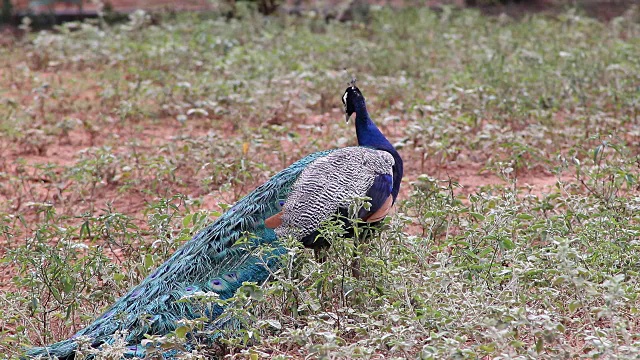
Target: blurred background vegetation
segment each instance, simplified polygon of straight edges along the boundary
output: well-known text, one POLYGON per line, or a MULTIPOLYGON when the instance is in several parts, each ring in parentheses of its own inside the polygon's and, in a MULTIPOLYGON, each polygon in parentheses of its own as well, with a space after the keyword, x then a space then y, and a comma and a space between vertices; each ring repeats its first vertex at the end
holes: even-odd
POLYGON ((423 7, 440 8, 445 5, 461 8, 480 8, 484 13, 494 14, 504 12, 511 14, 551 11, 557 11, 569 8, 582 9, 587 15, 606 20, 621 15, 635 0, 188 0, 178 2, 167 0, 3 0, 0 10, 0 24, 19 25, 23 17, 29 16, 32 22, 41 26, 49 26, 66 21, 102 16, 107 14, 112 21, 126 20, 126 16, 121 15, 131 13, 136 10, 171 12, 180 11, 219 11, 230 17, 237 17, 244 8, 254 9, 264 15, 269 15, 277 12, 298 13, 305 11, 319 11, 329 18, 337 18, 343 20, 365 16, 370 10, 370 6, 423 7))

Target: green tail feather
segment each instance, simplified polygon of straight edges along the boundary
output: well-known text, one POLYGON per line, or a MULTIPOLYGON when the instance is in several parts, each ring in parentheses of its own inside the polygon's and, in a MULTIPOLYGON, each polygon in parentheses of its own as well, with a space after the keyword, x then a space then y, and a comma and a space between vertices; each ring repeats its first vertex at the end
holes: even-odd
MULTIPOLYGON (((74 339, 80 336, 90 336, 93 348, 112 341, 115 331, 128 330, 127 340, 131 354, 135 356, 144 350, 140 344, 145 334, 164 335, 176 329, 178 320, 199 318, 205 316, 209 318, 213 327, 223 325, 214 323, 224 310, 216 304, 211 311, 204 314, 188 303, 175 301, 198 290, 216 292, 222 299, 231 298, 244 281, 262 283, 268 278, 269 270, 264 266, 274 267, 277 263, 272 256, 268 259, 252 254, 259 245, 274 243, 276 236, 273 230, 265 228, 264 220, 280 211, 279 200, 285 199, 298 176, 309 163, 331 152, 325 151, 312 154, 289 166, 239 201, 218 219, 187 242, 149 276, 117 301, 100 317, 69 339, 46 347, 32 348, 25 355, 30 358, 39 357, 46 358, 55 356, 61 359, 72 359, 78 346, 74 339), (234 245, 248 234, 252 235, 243 245, 234 245)), ((278 255, 278 250, 275 243, 276 248, 270 255, 278 255)), ((165 354, 165 358, 173 358, 172 354, 165 354)))

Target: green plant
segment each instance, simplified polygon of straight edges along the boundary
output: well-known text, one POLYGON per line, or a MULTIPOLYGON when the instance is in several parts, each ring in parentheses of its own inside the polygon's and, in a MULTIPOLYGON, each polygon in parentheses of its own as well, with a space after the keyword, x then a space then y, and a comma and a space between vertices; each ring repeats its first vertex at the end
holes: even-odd
MULTIPOLYGON (((42 344, 68 337, 156 267, 199 230, 270 176, 311 151, 354 145, 352 124, 344 125, 339 95, 347 80, 343 68, 355 73, 376 122, 402 151, 407 177, 393 215, 384 223, 384 232, 369 242, 355 242, 330 223, 323 229, 334 245, 322 263, 298 244, 287 242, 282 268, 264 285, 247 284, 231 299, 221 300, 204 293, 188 300, 206 306, 224 305, 237 322, 224 323, 224 340, 208 341, 209 329, 199 321, 186 322, 168 337, 149 337, 149 344, 174 348, 189 347, 192 357, 267 358, 313 357, 372 358, 543 358, 576 357, 622 359, 638 357, 638 245, 640 217, 637 117, 640 56, 637 9, 607 23, 591 19, 573 10, 552 15, 533 14, 520 19, 483 16, 479 11, 444 8, 440 13, 417 6, 398 9, 371 6, 366 21, 328 22, 322 12, 264 18, 252 9, 239 18, 225 19, 213 14, 177 14, 158 19, 140 12, 123 24, 69 23, 50 31, 28 32, 18 46, 0 47, 0 206, 1 272, 12 277, 0 291, 0 359, 18 357, 22 345, 42 344), (199 334, 190 345, 188 332, 199 334)), ((103 352, 116 355, 125 346, 120 339, 103 352)))

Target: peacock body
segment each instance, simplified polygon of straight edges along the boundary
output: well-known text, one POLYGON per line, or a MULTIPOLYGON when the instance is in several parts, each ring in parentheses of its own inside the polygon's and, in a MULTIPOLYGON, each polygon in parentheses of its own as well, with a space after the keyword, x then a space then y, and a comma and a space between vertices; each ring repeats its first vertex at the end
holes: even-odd
MULTIPOLYGON (((118 300, 93 322, 69 339, 46 347, 30 349, 26 355, 31 358, 49 358, 72 359, 78 346, 75 340, 80 336, 89 337, 93 347, 113 343, 115 331, 126 330, 129 356, 143 356, 145 349, 140 345, 145 335, 163 335, 175 330, 181 319, 195 319, 205 317, 210 320, 206 330, 214 331, 224 326, 226 321, 219 318, 224 309, 216 305, 205 310, 177 300, 200 291, 217 293, 221 299, 229 299, 244 282, 263 283, 278 264, 278 257, 286 250, 276 241, 283 236, 292 236, 312 248, 319 224, 349 205, 349 200, 355 197, 369 196, 372 200, 370 209, 361 213, 360 217, 366 221, 375 222, 385 217, 397 196, 402 175, 402 160, 393 147, 372 122, 366 110, 364 97, 354 85, 347 89, 343 98, 347 115, 356 112, 356 130, 360 146, 318 152, 308 155, 277 174, 243 198, 215 221, 192 238, 138 285, 118 300), (271 244, 271 252, 258 254, 254 249, 267 244, 271 244)), ((165 358, 172 358, 173 354, 165 354, 165 358)))
POLYGON ((302 240, 320 226, 321 222, 349 206, 351 199, 365 195, 376 181, 387 181, 388 194, 391 192, 392 167, 394 163, 394 159, 389 153, 364 147, 349 147, 336 150, 324 156, 319 158, 302 171, 298 179, 292 187, 292 191, 282 209, 281 224, 275 228, 276 236, 281 237, 292 236, 298 240, 302 240))

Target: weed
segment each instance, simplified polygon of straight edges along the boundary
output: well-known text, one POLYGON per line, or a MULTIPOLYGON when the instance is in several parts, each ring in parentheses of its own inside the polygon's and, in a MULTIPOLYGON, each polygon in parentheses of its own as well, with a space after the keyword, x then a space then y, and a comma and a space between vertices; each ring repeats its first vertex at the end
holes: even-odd
MULTIPOLYGON (((319 15, 263 18, 247 7, 237 20, 187 13, 159 20, 138 12, 124 25, 74 23, 27 35, 19 45, 0 52, 0 134, 0 231, 3 279, 0 296, 0 359, 20 356, 21 346, 40 345, 68 337, 145 276, 227 207, 274 173, 312 151, 354 144, 354 135, 341 119, 340 91, 346 84, 343 68, 356 73, 375 121, 400 149, 405 160, 407 178, 393 216, 384 222, 385 231, 366 242, 347 238, 336 222, 322 230, 333 243, 325 263, 287 239, 281 267, 265 285, 245 284, 233 299, 222 300, 203 293, 187 300, 204 306, 227 306, 218 323, 226 335, 215 344, 207 340, 209 328, 199 320, 184 323, 170 335, 146 339, 148 345, 161 349, 188 347, 192 358, 227 355, 231 358, 315 357, 352 358, 551 358, 564 357, 635 358, 640 354, 637 326, 640 201, 638 139, 640 32, 636 9, 605 24, 570 10, 553 16, 533 15, 519 19, 486 17, 472 10, 371 7, 364 23, 323 21, 319 15), (186 345, 187 332, 200 334, 186 345)), ((123 346, 121 338, 104 351, 117 357, 123 346)))

